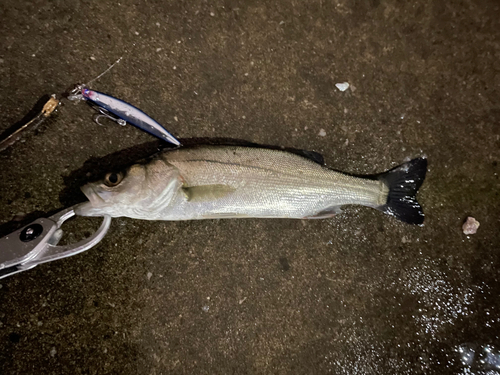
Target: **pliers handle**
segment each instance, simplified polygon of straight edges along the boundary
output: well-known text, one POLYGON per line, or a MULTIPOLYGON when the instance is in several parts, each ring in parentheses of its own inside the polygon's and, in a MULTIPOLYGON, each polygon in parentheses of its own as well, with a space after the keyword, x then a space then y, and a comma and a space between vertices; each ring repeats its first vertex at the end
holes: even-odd
POLYGON ((91 236, 74 244, 62 246, 56 246, 63 234, 61 227, 65 221, 75 216, 75 208, 78 206, 73 206, 55 214, 47 218, 39 218, 23 228, 16 231, 0 239, 0 279, 22 271, 30 269, 40 264, 72 256, 87 250, 91 248, 101 241, 109 229, 111 221, 111 217, 105 216, 99 229, 91 236))

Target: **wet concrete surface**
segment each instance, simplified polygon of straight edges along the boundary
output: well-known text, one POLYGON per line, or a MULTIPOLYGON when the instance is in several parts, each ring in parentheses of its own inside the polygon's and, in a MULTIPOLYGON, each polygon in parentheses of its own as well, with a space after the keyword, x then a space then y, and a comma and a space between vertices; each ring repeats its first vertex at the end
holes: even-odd
MULTIPOLYGON (((500 14, 498 1, 385 1, 237 2, 173 1, 167 2, 5 1, 0 4, 0 133, 21 119, 42 95, 63 92, 74 83, 90 81, 123 55, 123 60, 91 86, 138 105, 180 138, 233 138, 321 152, 330 167, 352 173, 376 173, 393 167, 410 158, 426 154, 429 161, 428 175, 418 197, 426 212, 425 227, 408 226, 369 208, 350 207, 334 219, 313 221, 275 220, 214 220, 177 223, 114 219, 110 231, 101 244, 79 256, 46 264, 0 281, 0 372, 4 374, 256 374, 420 374, 497 373, 493 362, 500 349, 499 279, 500 207, 499 187, 500 135, 500 14), (481 224, 476 235, 465 236, 460 228, 467 216, 474 216, 481 224), (350 89, 341 93, 334 84, 348 81, 350 89)), ((47 213, 83 199, 75 187, 94 172, 106 168, 112 155, 138 156, 149 149, 152 138, 130 126, 99 126, 91 121, 92 111, 83 104, 63 103, 56 116, 0 155, 0 226, 4 231, 23 215, 47 213)), ((96 229, 100 220, 79 218, 66 225, 66 241, 75 241, 96 229)))

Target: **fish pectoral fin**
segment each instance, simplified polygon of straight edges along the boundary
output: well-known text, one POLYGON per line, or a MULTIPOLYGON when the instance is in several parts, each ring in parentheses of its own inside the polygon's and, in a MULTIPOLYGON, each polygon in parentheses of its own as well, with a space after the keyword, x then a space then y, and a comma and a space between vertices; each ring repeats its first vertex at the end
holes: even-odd
POLYGON ((343 211, 342 210, 340 206, 333 206, 319 212, 315 214, 310 216, 304 217, 304 219, 322 219, 331 218, 338 214, 339 214, 343 211))
POLYGON ((187 200, 190 202, 213 200, 218 199, 224 197, 233 192, 236 191, 236 188, 227 185, 219 184, 212 185, 206 185, 182 187, 182 190, 187 200))

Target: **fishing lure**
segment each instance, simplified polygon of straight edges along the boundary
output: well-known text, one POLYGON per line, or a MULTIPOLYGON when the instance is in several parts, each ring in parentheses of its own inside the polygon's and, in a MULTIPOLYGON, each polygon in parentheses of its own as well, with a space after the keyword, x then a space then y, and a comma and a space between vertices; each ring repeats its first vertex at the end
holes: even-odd
POLYGON ((78 85, 70 94, 68 97, 69 100, 86 100, 93 108, 99 112, 94 118, 97 123, 102 125, 99 121, 100 117, 104 117, 112 120, 123 126, 129 123, 146 132, 158 138, 177 146, 182 144, 158 122, 136 107, 124 101, 109 95, 96 91, 90 89, 84 85, 78 85))

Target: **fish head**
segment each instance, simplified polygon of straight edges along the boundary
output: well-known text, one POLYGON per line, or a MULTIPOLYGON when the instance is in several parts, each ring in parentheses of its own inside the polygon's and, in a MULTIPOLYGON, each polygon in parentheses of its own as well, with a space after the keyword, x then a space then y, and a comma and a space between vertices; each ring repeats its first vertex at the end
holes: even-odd
POLYGON ((82 204, 75 209, 76 215, 87 216, 101 216, 108 215, 112 217, 124 216, 147 219, 155 209, 168 203, 175 193, 182 185, 178 169, 161 160, 155 160, 147 164, 136 164, 121 172, 108 172, 102 180, 89 183, 81 187, 82 192, 86 195, 89 201, 82 204))

